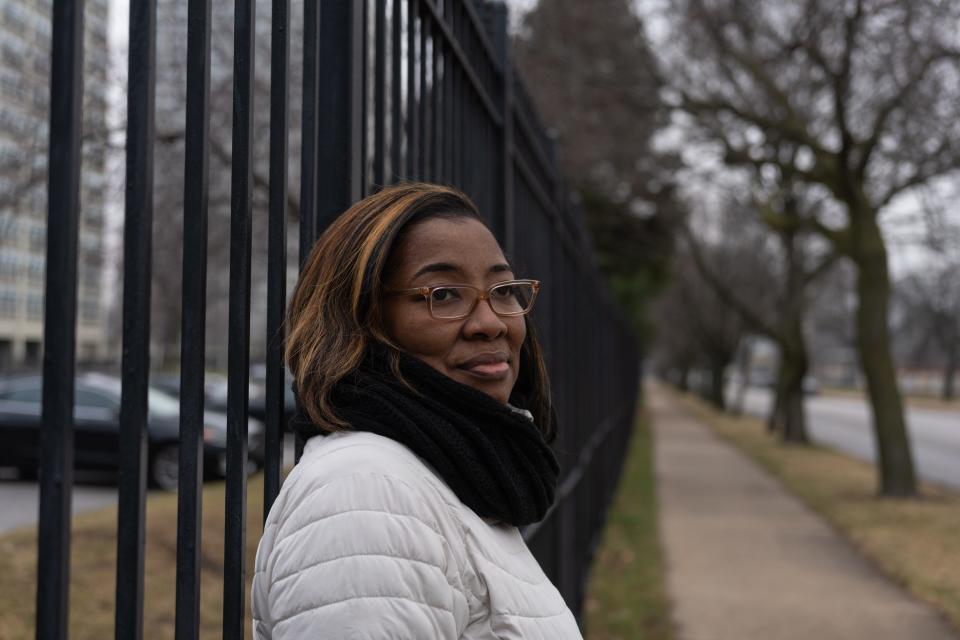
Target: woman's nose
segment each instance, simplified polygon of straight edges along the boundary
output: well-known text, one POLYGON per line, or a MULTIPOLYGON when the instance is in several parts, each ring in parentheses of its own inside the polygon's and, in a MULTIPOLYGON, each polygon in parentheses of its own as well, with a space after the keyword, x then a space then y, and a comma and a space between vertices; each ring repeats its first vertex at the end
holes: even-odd
POLYGON ((478 337, 482 336, 490 339, 499 337, 505 334, 507 330, 507 326, 501 317, 494 313, 488 299, 479 300, 473 311, 466 319, 464 326, 464 333, 469 337, 478 337))

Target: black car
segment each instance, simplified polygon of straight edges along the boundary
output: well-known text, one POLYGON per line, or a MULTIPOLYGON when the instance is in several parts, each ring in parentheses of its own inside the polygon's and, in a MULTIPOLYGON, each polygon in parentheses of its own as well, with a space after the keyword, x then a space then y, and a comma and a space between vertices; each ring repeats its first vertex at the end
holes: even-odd
MULTIPOLYGON (((76 379, 74 421, 74 449, 75 469, 117 469, 119 465, 119 419, 121 380, 115 377, 91 373, 79 375, 76 379)), ((0 378, 0 466, 15 467, 24 475, 33 476, 37 472, 39 457, 39 430, 41 410, 42 378, 38 375, 0 378)), ((148 476, 152 484, 161 489, 170 490, 176 487, 178 474, 179 400, 153 387, 148 390, 148 476)), ((222 476, 225 470, 227 419, 223 413, 206 411, 204 415, 204 467, 208 473, 222 476)), ((263 464, 263 425, 252 418, 248 423, 248 447, 251 466, 263 464)))

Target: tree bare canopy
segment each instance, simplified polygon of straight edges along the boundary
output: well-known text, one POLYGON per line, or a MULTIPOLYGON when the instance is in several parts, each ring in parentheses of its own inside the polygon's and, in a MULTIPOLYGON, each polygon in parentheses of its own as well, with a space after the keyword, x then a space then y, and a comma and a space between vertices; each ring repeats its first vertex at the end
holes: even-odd
POLYGON ((664 50, 673 101, 704 138, 720 148, 727 165, 756 167, 763 175, 775 174, 803 181, 812 190, 831 197, 830 205, 807 223, 831 242, 837 252, 849 258, 857 267, 857 346, 873 409, 880 464, 880 493, 907 497, 916 493, 915 475, 891 353, 887 319, 890 289, 886 246, 877 217, 883 208, 907 190, 960 168, 960 4, 938 0, 795 0, 787 3, 771 0, 676 0, 665 13, 671 36, 664 50))
POLYGON ((887 0, 763 2, 685 0, 675 3, 674 26, 685 56, 696 62, 669 67, 678 102, 725 147, 728 161, 739 164, 772 165, 789 170, 811 183, 823 185, 841 202, 856 198, 876 212, 901 192, 957 168, 960 160, 960 5, 936 0, 887 0))

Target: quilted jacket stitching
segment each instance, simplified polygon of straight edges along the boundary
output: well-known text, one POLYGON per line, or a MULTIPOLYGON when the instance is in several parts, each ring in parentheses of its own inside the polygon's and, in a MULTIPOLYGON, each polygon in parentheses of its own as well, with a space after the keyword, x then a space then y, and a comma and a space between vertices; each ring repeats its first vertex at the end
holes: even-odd
POLYGON ((353 596, 334 601, 326 602, 304 608, 292 614, 279 619, 273 622, 274 627, 289 621, 298 616, 309 613, 314 612, 327 607, 355 600, 376 599, 397 599, 406 601, 433 609, 445 612, 453 616, 453 611, 445 607, 417 600, 405 595, 399 595, 383 594, 381 595, 359 596, 353 596))
MULTIPOLYGON (((322 559, 317 562, 302 566, 291 573, 275 579, 273 584, 276 585, 301 573, 327 563, 347 559, 361 557, 375 557, 388 558, 423 564, 438 569, 444 577, 443 568, 439 565, 423 560, 405 556, 381 553, 360 552, 360 553, 349 554, 335 557, 322 559)), ((458 591, 463 591, 457 588, 458 591)))
MULTIPOLYGON (((273 553, 275 553, 283 546, 287 546, 293 543, 293 539, 312 526, 329 519, 341 516, 359 513, 375 513, 390 517, 411 519, 425 526, 439 537, 443 537, 438 530, 420 518, 414 515, 398 513, 392 511, 373 509, 352 509, 323 515, 306 523, 294 531, 286 535, 284 538, 276 540, 273 545, 273 553)), ((285 576, 281 576, 278 580, 282 580, 285 576)))
MULTIPOLYGON (((364 472, 337 477, 321 482, 316 486, 311 486, 301 490, 301 495, 309 495, 317 491, 351 479, 368 478, 373 478, 404 485, 415 495, 417 490, 399 477, 375 473, 364 472)), ((417 515, 401 513, 384 509, 350 509, 350 510, 327 514, 304 524, 291 532, 283 532, 283 523, 279 522, 275 523, 281 528, 274 543, 274 547, 311 524, 327 517, 355 511, 361 511, 380 512, 391 515, 406 516, 417 519, 440 536, 439 528, 436 524, 427 521, 417 515)), ((287 519, 289 520, 289 513, 287 519)))

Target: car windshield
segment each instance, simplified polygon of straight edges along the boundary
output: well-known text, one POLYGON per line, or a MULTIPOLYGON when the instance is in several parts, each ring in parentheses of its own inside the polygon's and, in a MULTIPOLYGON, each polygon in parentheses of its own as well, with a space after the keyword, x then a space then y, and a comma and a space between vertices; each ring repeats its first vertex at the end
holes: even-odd
POLYGON ((157 415, 159 417, 173 417, 179 415, 179 400, 173 396, 157 389, 151 388, 148 392, 148 405, 150 413, 157 415))
MULTIPOLYGON (((148 390, 148 409, 151 415, 164 418, 169 417, 175 417, 179 415, 179 401, 176 397, 151 386, 148 390)), ((115 377, 96 374, 91 374, 85 377, 85 382, 93 388, 99 389, 115 396, 119 404, 121 389, 121 380, 115 377)))

